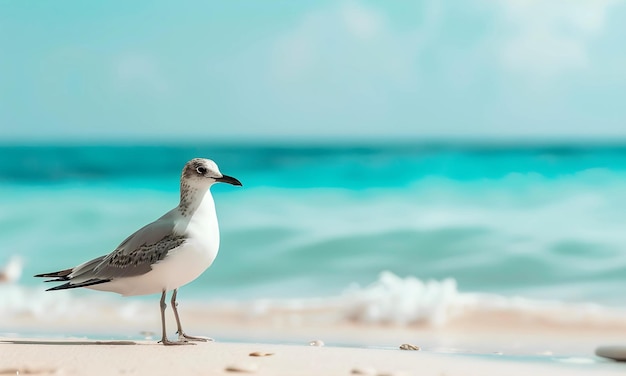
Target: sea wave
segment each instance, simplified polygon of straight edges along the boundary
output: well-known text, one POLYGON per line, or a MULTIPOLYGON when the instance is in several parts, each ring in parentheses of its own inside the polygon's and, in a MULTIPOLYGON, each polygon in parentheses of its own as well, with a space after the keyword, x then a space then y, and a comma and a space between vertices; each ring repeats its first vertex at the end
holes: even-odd
POLYGON ((274 311, 324 312, 328 315, 334 314, 337 319, 350 321, 368 325, 426 326, 443 327, 459 321, 464 321, 469 323, 502 321, 508 318, 516 322, 550 323, 556 325, 578 325, 594 327, 604 327, 617 324, 626 329, 626 310, 618 308, 610 308, 594 303, 570 303, 553 300, 540 300, 521 297, 475 292, 459 292, 455 279, 433 280, 424 281, 412 276, 402 278, 388 271, 381 273, 377 281, 363 287, 353 284, 341 296, 312 299, 264 300, 253 301, 248 312, 257 315, 269 314, 274 311))
MULTIPOLYGON (((200 320, 212 321, 215 316, 226 316, 247 325, 257 320, 265 322, 287 322, 300 326, 310 323, 349 323, 367 326, 391 325, 409 327, 454 328, 459 322, 468 327, 487 325, 494 328, 519 324, 539 328, 548 324, 554 327, 574 327, 578 330, 601 329, 621 330, 626 329, 626 310, 611 308, 592 303, 568 303, 556 301, 545 301, 483 293, 462 293, 457 288, 456 281, 452 279, 423 281, 411 276, 402 278, 388 271, 381 273, 377 281, 363 287, 353 284, 340 295, 314 298, 223 300, 185 302, 185 311, 200 320)), ((156 296, 153 302, 137 299, 117 299, 110 295, 84 291, 47 293, 39 289, 12 284, 0 286, 0 299, 5 303, 0 306, 0 330, 9 331, 16 327, 36 329, 44 325, 50 333, 50 328, 61 323, 64 328, 78 328, 107 326, 107 330, 114 331, 116 327, 138 324, 157 317, 156 296)))
MULTIPOLYGON (((617 306, 624 304, 614 290, 625 280, 626 254, 622 251, 625 240, 622 223, 626 222, 626 179, 606 171, 586 171, 556 180, 517 175, 496 181, 464 183, 445 179, 428 179, 410 187, 378 189, 356 192, 344 189, 292 189, 257 186, 215 193, 221 231, 221 249, 215 265, 185 290, 194 298, 208 292, 210 296, 248 298, 256 296, 282 297, 332 295, 351 282, 366 284, 384 268, 402 276, 414 275, 424 280, 456 279, 464 291, 480 291, 508 296, 521 295, 536 299, 576 302, 590 301, 617 306)), ((78 186, 60 189, 4 185, 0 190, 0 233, 4 246, 0 254, 0 265, 15 253, 24 259, 24 276, 66 268, 110 252, 131 232, 175 206, 177 202, 176 188, 164 193, 160 188, 130 190, 122 183, 108 186, 78 186)), ((29 277, 22 277, 21 283, 32 286, 41 282, 29 277)))
MULTIPOLYGON (((344 146, 312 148, 221 147, 201 146, 164 147, 62 147, 0 148, 0 240, 0 266, 14 254, 24 259, 23 285, 38 289, 42 282, 26 276, 66 268, 112 251, 129 234, 175 206, 178 201, 178 176, 185 159, 203 154, 217 159, 224 171, 243 180, 243 189, 217 185, 213 191, 220 220, 221 246, 215 265, 180 293, 196 301, 204 297, 249 302, 260 296, 290 302, 292 298, 336 297, 351 281, 366 286, 383 269, 404 277, 415 276, 417 281, 404 283, 409 291, 427 291, 421 300, 405 301, 405 308, 392 311, 370 293, 352 291, 354 302, 344 312, 358 322, 448 321, 470 290, 492 295, 480 307, 490 306, 499 297, 523 296, 534 301, 591 302, 618 307, 625 305, 616 292, 626 280, 623 225, 626 221, 626 148, 435 148, 403 146, 349 148, 344 146), (417 305, 423 308, 419 313, 402 313, 417 305)), ((375 289, 384 290, 382 279, 375 289)))

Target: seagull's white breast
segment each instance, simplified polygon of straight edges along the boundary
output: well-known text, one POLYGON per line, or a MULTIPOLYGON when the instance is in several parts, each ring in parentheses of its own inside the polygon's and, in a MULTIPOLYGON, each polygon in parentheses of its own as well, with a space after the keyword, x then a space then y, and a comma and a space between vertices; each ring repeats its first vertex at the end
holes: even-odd
POLYGON ((131 277, 116 279, 110 282, 87 287, 97 290, 116 292, 126 296, 154 294, 176 289, 194 280, 204 272, 213 262, 217 256, 220 242, 219 229, 212 196, 208 192, 202 201, 202 203, 190 218, 181 218, 176 220, 175 232, 184 234, 187 239, 184 243, 170 251, 164 259, 152 265, 152 270, 145 274, 131 277))

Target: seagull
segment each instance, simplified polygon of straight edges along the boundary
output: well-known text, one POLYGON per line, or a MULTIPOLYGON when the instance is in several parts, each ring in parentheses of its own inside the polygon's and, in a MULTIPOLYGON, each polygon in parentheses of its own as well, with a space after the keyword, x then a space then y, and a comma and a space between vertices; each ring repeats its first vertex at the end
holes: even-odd
POLYGON ((183 330, 177 309, 178 304, 176 300, 178 288, 196 279, 212 264, 217 255, 220 241, 219 230, 214 201, 210 191, 211 185, 221 182, 237 186, 243 185, 236 178, 222 174, 214 161, 208 159, 196 158, 186 163, 183 169, 180 181, 180 202, 177 206, 155 221, 143 227, 128 237, 112 252, 68 269, 35 275, 35 277, 54 278, 44 282, 67 282, 45 291, 82 288, 119 293, 123 296, 135 296, 161 293, 160 306, 162 333, 161 344, 166 345, 179 345, 190 344, 190 341, 207 341, 207 338, 189 336, 183 330), (166 293, 173 290, 171 304, 177 324, 178 341, 171 341, 167 338, 165 325, 166 293))

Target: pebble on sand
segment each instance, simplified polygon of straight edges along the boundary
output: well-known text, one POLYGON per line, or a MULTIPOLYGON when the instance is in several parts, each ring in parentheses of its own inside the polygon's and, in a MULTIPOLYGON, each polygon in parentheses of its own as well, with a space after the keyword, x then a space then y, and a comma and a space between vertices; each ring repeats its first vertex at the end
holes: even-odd
POLYGON ((376 376, 378 371, 374 368, 370 367, 356 367, 352 369, 351 374, 356 375, 376 376))
POLYGON ((255 351, 250 353, 249 356, 256 357, 261 357, 270 356, 274 355, 274 353, 270 353, 266 352, 255 351))
POLYGON ((319 347, 324 346, 324 342, 321 340, 314 340, 309 343, 310 346, 317 346, 319 347))
POLYGON ((229 372, 246 373, 254 373, 258 371, 258 365, 254 363, 247 363, 243 364, 237 364, 226 367, 225 371, 229 372))
POLYGON ((610 345, 606 346, 601 346, 595 349, 595 354, 598 356, 607 358, 619 361, 626 361, 626 346, 622 345, 610 345))
POLYGON ((406 350, 419 351, 421 350, 419 346, 414 345, 405 343, 405 344, 400 345, 399 348, 402 350, 406 350))

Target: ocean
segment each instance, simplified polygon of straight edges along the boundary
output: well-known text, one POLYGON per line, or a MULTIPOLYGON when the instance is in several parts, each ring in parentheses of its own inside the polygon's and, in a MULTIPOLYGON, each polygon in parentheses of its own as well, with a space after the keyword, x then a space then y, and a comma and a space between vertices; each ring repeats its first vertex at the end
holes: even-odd
MULTIPOLYGON (((193 301, 245 301, 264 299, 332 299, 366 294, 379 305, 367 308, 367 320, 385 320, 385 312, 395 311, 393 321, 405 321, 438 314, 436 307, 455 299, 479 296, 490 302, 514 301, 624 308, 626 300, 619 292, 626 281, 626 145, 526 144, 467 144, 459 143, 350 145, 334 144, 323 145, 256 144, 140 146, 0 146, 0 266, 16 255, 23 261, 23 273, 12 289, 0 289, 4 302, 0 314, 30 308, 33 296, 44 296, 45 284, 31 275, 67 268, 111 251, 128 235, 178 204, 179 174, 185 162, 197 156, 216 160, 222 172, 240 179, 244 187, 217 185, 213 187, 222 236, 220 251, 215 264, 198 279, 181 289, 180 296, 193 301)), ((105 296, 101 291, 75 291, 78 296, 105 296)))

